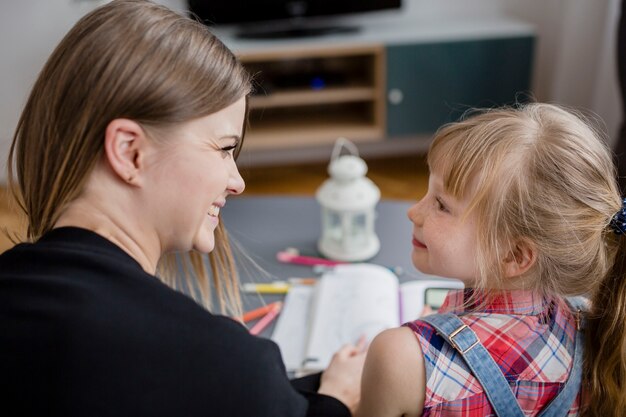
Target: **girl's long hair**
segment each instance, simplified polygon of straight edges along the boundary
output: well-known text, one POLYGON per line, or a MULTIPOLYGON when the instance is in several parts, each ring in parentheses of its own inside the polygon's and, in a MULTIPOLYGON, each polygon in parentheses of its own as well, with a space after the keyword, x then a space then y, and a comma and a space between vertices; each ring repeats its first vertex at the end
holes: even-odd
POLYGON ((626 237, 621 237, 615 263, 610 272, 600 284, 600 288, 595 293, 592 299, 592 309, 586 330, 587 334, 586 344, 589 391, 589 406, 584 416, 600 417, 605 416, 626 416, 626 237))
POLYGON ((468 197, 470 202, 467 214, 474 212, 479 233, 477 242, 479 272, 478 287, 499 287, 506 279, 502 266, 519 244, 535 246, 537 256, 535 264, 523 279, 527 289, 535 291, 547 297, 582 295, 591 296, 593 306, 589 315, 586 331, 585 371, 586 416, 626 416, 626 282, 624 266, 626 259, 626 237, 619 237, 611 230, 610 223, 621 204, 611 152, 603 139, 580 114, 554 105, 534 103, 512 108, 497 109, 476 113, 459 122, 445 126, 436 134, 428 155, 429 168, 443 177, 445 191, 458 198, 468 197))

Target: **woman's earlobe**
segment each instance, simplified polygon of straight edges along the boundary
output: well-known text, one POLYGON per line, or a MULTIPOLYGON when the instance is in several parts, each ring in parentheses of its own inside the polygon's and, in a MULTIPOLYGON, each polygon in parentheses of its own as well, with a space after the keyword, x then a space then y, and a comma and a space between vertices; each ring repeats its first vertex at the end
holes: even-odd
POLYGON ((107 125, 104 138, 105 156, 106 160, 111 169, 118 177, 122 181, 130 184, 137 185, 140 172, 142 165, 143 153, 145 152, 146 138, 144 131, 138 123, 132 120, 126 119, 115 119, 107 125))
POLYGON ((126 180, 127 183, 132 184, 134 183, 135 179, 135 175, 133 174, 129 174, 127 179, 126 180))

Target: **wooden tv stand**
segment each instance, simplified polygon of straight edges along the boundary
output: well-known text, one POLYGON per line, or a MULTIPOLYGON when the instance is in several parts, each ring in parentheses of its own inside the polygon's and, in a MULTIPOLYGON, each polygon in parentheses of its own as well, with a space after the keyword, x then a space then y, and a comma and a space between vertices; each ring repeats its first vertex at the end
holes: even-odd
POLYGON ((525 100, 530 90, 535 37, 534 30, 529 24, 504 18, 493 18, 479 21, 465 19, 422 22, 400 21, 396 24, 372 24, 353 34, 307 38, 272 40, 240 40, 227 31, 216 33, 238 56, 254 77, 256 92, 250 99, 250 123, 242 160, 243 164, 283 163, 311 159, 327 159, 330 147, 337 137, 344 136, 356 143, 365 153, 416 152, 425 150, 434 131, 444 123, 458 119, 465 111, 473 107, 491 107, 525 100))

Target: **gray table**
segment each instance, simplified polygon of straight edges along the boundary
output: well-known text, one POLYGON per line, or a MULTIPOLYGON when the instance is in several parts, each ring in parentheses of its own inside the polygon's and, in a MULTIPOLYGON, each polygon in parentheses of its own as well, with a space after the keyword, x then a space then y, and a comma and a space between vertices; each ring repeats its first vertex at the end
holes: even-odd
MULTIPOLYGON (((312 267, 280 263, 276 259, 276 253, 288 247, 293 247, 308 253, 317 253, 317 241, 320 235, 320 207, 313 197, 286 197, 282 196, 258 197, 230 197, 221 213, 230 236, 250 258, 270 275, 265 275, 240 255, 236 256, 242 282, 268 282, 274 279, 281 280, 290 277, 307 277, 314 276, 312 267)), ((400 277, 401 282, 421 275, 413 267, 411 261, 411 247, 412 225, 405 214, 412 203, 405 201, 397 201, 385 200, 378 203, 375 230, 381 242, 381 250, 370 262, 386 266, 401 267, 404 272, 400 277)), ((244 294, 243 300, 246 311, 259 305, 263 302, 258 295, 244 294)), ((270 302, 284 298, 280 295, 263 295, 264 302, 270 302)), ((267 335, 271 334, 271 328, 262 334, 267 335)))

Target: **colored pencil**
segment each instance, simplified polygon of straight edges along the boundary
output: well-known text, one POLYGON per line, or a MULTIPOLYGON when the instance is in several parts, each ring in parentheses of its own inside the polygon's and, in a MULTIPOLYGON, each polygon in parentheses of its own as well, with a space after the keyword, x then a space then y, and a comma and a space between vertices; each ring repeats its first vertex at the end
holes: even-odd
POLYGON ((289 284, 298 285, 314 285, 319 281, 317 280, 319 279, 310 277, 311 278, 299 278, 296 277, 292 278, 288 278, 288 280, 289 284))
POLYGON ((278 316, 280 312, 282 307, 282 303, 273 306, 268 313, 264 316, 249 330, 252 335, 258 335, 278 316))
POLYGON ((267 283, 242 283, 242 291, 248 293, 271 294, 286 294, 292 285, 313 285, 317 282, 317 278, 288 278, 287 281, 274 281, 267 283))
POLYGON ((297 255, 293 253, 285 251, 282 251, 277 253, 276 257, 279 262, 303 265, 307 265, 311 266, 316 265, 322 265, 333 266, 341 264, 345 264, 347 262, 335 261, 327 259, 308 256, 297 255))
MULTIPOLYGON (((286 263, 312 266, 318 269, 313 272, 320 273, 326 272, 324 268, 328 268, 343 264, 355 263, 354 262, 338 261, 318 257, 301 255, 297 249, 293 248, 288 248, 284 251, 281 251, 277 253, 276 257, 279 262, 286 263)), ((384 266, 398 276, 403 275, 404 271, 402 267, 398 266, 393 267, 389 266, 384 266)))
POLYGON ((278 304, 282 304, 281 300, 271 303, 253 310, 247 312, 243 315, 242 319, 244 323, 257 319, 267 314, 274 306, 278 304))
POLYGON ((244 283, 242 286, 242 290, 247 293, 272 294, 285 294, 288 292, 291 285, 284 281, 275 281, 277 282, 263 283, 244 283))

